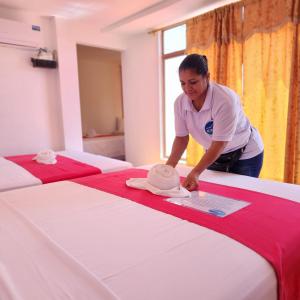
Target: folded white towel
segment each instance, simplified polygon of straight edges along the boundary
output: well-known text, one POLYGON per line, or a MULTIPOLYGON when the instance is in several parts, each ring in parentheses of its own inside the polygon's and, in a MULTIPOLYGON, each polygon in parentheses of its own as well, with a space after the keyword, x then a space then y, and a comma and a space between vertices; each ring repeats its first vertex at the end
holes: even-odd
POLYGON ((46 164, 56 164, 57 162, 56 157, 56 153, 52 150, 47 149, 49 150, 44 150, 39 152, 34 158, 33 156, 33 160, 35 160, 39 163, 46 164))
POLYGON ((180 185, 180 180, 179 175, 176 170, 176 169, 168 165, 162 164, 157 164, 152 167, 149 171, 147 176, 148 182, 148 183, 157 188, 161 190, 169 190, 174 188, 178 188, 180 185))
POLYGON ((150 169, 148 173, 147 178, 132 178, 126 181, 126 185, 134 188, 147 190, 155 194, 164 196, 175 197, 190 197, 191 193, 180 185, 180 180, 179 175, 176 170, 172 167, 167 165, 159 164, 154 166, 150 169))

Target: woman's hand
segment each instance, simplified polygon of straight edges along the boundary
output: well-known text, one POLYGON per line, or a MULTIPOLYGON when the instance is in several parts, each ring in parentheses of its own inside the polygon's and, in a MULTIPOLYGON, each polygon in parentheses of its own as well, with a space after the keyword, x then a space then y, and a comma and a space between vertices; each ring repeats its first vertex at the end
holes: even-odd
POLYGON ((197 172, 193 170, 188 174, 188 175, 184 181, 182 185, 182 186, 186 188, 187 190, 192 191, 196 189, 197 189, 198 185, 198 178, 200 174, 197 172))
POLYGON ((213 141, 210 147, 209 148, 202 157, 198 164, 196 165, 188 175, 183 183, 183 188, 184 186, 187 190, 191 191, 196 189, 198 185, 198 178, 201 173, 211 164, 215 161, 222 152, 228 142, 220 141, 213 141))

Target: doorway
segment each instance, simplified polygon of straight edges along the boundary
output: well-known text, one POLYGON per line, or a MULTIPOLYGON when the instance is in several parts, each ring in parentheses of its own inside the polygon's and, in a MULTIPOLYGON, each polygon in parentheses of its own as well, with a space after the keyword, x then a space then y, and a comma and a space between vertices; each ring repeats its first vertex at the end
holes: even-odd
POLYGON ((104 49, 77 44, 78 71, 80 95, 83 147, 84 151, 113 158, 125 160, 125 156, 123 118, 122 79, 121 66, 121 52, 119 51, 104 49))

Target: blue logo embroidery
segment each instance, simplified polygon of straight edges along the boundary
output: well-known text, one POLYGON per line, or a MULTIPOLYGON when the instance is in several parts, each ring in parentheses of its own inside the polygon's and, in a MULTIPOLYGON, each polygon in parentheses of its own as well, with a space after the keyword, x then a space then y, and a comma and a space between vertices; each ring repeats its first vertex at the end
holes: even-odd
POLYGON ((222 217, 226 216, 226 213, 224 211, 216 209, 210 209, 209 208, 208 213, 218 217, 222 217))
POLYGON ((208 135, 212 135, 213 133, 213 120, 209 121, 205 124, 205 131, 208 135))

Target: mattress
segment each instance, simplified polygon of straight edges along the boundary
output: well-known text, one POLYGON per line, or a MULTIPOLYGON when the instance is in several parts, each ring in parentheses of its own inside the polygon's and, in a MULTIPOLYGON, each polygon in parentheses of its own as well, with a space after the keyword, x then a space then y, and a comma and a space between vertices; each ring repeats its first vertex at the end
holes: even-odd
MULTIPOLYGON (((8 160, 3 157, 0 157, 0 166, 1 170, 0 177, 0 192, 23 187, 38 185, 42 184, 42 181, 20 166, 8 160)), ((73 151, 58 151, 57 154, 95 167, 99 169, 103 173, 121 170, 131 167, 132 165, 128 162, 118 160, 99 155, 89 153, 73 151)))
MULTIPOLYGON (((184 299, 223 300, 227 299, 242 300, 277 300, 277 283, 274 270, 266 260, 250 249, 226 236, 211 230, 114 195, 72 182, 64 181, 30 188, 0 193, 0 217, 3 225, 0 232, 1 254, 0 277, 2 281, 0 288, 0 300, 12 299, 5 295, 13 294, 22 295, 22 299, 64 299, 61 295, 68 295, 73 299, 102 299, 147 300, 184 299), (23 223, 15 231, 15 225, 19 222, 23 223), (28 232, 32 233, 28 244, 28 232)), ((300 187, 276 182, 267 182, 243 176, 230 174, 231 178, 222 179, 217 172, 210 172, 201 176, 223 183, 231 182, 244 189, 249 179, 251 188, 265 190, 266 186, 270 186, 270 193, 279 194, 281 190, 285 190, 285 198, 290 199, 300 194, 300 187)), ((179 170, 182 175, 189 170, 184 168, 179 170)))

